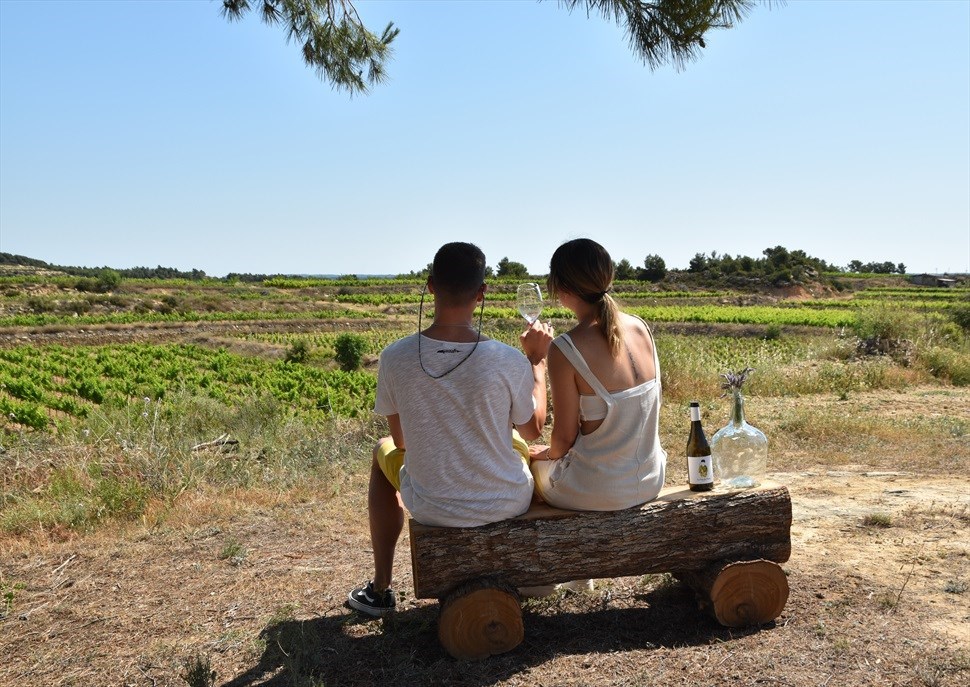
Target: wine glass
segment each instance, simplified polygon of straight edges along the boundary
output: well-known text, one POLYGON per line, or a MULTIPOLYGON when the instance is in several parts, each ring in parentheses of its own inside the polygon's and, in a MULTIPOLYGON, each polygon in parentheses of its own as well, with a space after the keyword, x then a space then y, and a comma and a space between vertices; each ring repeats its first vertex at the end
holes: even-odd
POLYGON ((531 326, 539 317, 541 313, 543 303, 541 291, 539 285, 535 283, 523 283, 518 286, 516 294, 516 306, 518 311, 529 324, 531 326))

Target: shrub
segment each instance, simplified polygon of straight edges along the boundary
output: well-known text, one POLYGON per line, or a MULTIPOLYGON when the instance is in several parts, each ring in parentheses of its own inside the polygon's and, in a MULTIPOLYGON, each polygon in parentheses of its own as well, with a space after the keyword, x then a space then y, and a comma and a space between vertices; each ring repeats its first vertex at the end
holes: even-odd
POLYGON ((112 291, 121 283, 122 279, 120 273, 115 270, 109 269, 105 269, 98 272, 96 277, 83 277, 78 279, 75 283, 75 290, 83 292, 99 292, 103 293, 112 291))
POLYGON ((56 303, 52 300, 41 298, 36 296, 32 296, 27 299, 26 304, 30 311, 36 313, 46 313, 56 311, 56 303))
POLYGON ((882 528, 887 528, 892 527, 892 520, 891 515, 887 513, 878 512, 876 513, 870 513, 863 518, 862 524, 867 527, 882 528))
POLYGON ((353 371, 360 367, 362 358, 367 348, 367 340, 361 335, 345 333, 338 336, 335 342, 335 359, 343 371, 353 371))
POLYGON ((70 301, 63 305, 66 312, 71 312, 77 315, 82 315, 91 311, 92 307, 92 303, 87 300, 81 300, 77 301, 70 301))
POLYGON ((104 269, 98 275, 96 281, 97 290, 101 292, 108 292, 114 290, 121 282, 122 278, 119 272, 111 269, 104 269))
POLYGON ((908 335, 912 328, 908 314, 904 310, 887 305, 879 305, 860 309, 852 327, 856 335, 861 339, 875 339, 896 340, 908 338, 908 335))
POLYGON ((157 310, 165 315, 176 311, 180 305, 179 300, 176 296, 169 294, 165 294, 160 300, 157 310))
POLYGON ((951 309, 950 314, 953 321, 962 328, 965 332, 970 333, 970 304, 961 304, 951 309))
POLYGON ((82 292, 96 292, 98 289, 98 283, 96 279, 89 277, 82 277, 77 280, 75 284, 75 290, 82 292))
POLYGON ((289 347, 285 355, 285 361, 293 363, 303 363, 307 360, 309 353, 309 348, 307 342, 303 340, 297 340, 289 347))
POLYGON ((210 658, 206 655, 199 655, 197 654, 186 660, 184 671, 181 677, 191 687, 213 687, 216 683, 216 672, 211 667, 211 663, 210 658))
POLYGON ((769 324, 765 330, 764 336, 765 340, 771 341, 780 339, 782 336, 782 329, 780 325, 776 324, 769 324))
POLYGON ((860 309, 852 328, 858 339, 857 353, 868 355, 888 355, 901 364, 908 364, 912 353, 912 332, 918 331, 918 326, 914 323, 911 315, 905 311, 887 305, 860 309))
POLYGON ((965 386, 970 385, 970 354, 945 347, 934 346, 920 351, 919 358, 934 377, 947 380, 956 386, 965 386))

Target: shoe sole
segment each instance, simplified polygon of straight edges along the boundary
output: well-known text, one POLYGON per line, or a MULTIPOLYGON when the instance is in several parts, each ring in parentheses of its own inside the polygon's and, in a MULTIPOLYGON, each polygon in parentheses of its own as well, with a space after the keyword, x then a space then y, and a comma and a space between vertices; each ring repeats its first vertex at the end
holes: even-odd
POLYGON ((395 611, 395 607, 385 608, 378 608, 358 601, 349 595, 347 604, 353 609, 357 611, 373 617, 381 617, 395 611))

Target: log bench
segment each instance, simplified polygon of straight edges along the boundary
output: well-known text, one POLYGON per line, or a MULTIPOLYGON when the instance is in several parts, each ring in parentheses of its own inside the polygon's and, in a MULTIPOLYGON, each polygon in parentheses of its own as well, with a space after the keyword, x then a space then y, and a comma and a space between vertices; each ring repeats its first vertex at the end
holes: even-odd
POLYGON ((790 559, 792 510, 788 488, 774 483, 765 483, 758 487, 739 491, 690 492, 686 486, 666 487, 656 499, 640 507, 608 512, 578 512, 537 505, 519 517, 474 528, 429 527, 410 519, 409 528, 413 578, 416 598, 440 600, 439 639, 453 657, 464 660, 478 660, 514 649, 524 638, 519 588, 591 578, 609 578, 670 572, 696 590, 701 603, 723 626, 740 627, 768 622, 780 616, 788 597, 788 581, 780 564, 790 559))

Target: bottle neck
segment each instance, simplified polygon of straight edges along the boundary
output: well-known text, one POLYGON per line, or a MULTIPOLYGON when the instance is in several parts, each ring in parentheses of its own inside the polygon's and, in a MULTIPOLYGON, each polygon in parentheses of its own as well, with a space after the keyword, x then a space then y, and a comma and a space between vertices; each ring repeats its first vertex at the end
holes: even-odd
POLYGON ((733 390, 733 399, 731 419, 732 424, 737 425, 742 425, 745 423, 744 410, 744 401, 742 393, 738 390, 733 390))

